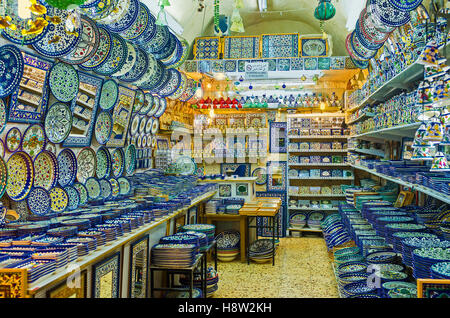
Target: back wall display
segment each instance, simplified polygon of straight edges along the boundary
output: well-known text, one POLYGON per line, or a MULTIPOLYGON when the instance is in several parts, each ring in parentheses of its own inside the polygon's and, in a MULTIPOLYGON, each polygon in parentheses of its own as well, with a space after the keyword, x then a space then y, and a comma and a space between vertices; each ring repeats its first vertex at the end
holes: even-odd
POLYGON ((270 141, 269 152, 272 153, 286 153, 287 151, 287 123, 285 122, 270 122, 270 141))
POLYGON ((299 34, 295 33, 290 34, 265 34, 261 35, 262 41, 261 46, 262 58, 271 58, 294 57, 299 57, 299 34))
POLYGON ((221 166, 221 174, 226 175, 237 175, 241 177, 250 177, 251 173, 251 164, 245 163, 240 164, 228 163, 222 163, 221 166))

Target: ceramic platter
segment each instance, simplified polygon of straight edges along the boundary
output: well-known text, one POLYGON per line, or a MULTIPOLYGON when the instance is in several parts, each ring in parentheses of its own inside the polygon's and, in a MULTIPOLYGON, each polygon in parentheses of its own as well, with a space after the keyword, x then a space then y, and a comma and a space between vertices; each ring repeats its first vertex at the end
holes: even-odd
POLYGON ((94 129, 97 142, 101 145, 102 145, 106 144, 109 140, 111 135, 113 126, 113 122, 112 117, 109 112, 105 111, 101 111, 98 115, 96 121, 94 129))
POLYGON ((64 189, 68 196, 68 201, 67 210, 71 210, 70 211, 74 210, 78 208, 80 204, 80 195, 78 191, 72 186, 65 186, 64 189))
POLYGON ((121 177, 117 179, 117 181, 119 184, 119 191, 120 195, 129 195, 131 192, 131 185, 129 181, 126 177, 121 177))
POLYGON ((56 213, 64 212, 67 208, 69 201, 69 197, 67 193, 63 188, 59 187, 55 187, 50 190, 49 193, 51 201, 51 208, 50 206, 51 211, 55 212, 56 213))
POLYGON ((16 127, 12 127, 7 133, 5 137, 5 145, 6 149, 10 152, 14 152, 20 149, 22 141, 22 134, 20 130, 16 127))
POLYGON ((171 72, 163 66, 161 62, 157 61, 158 66, 157 70, 160 70, 160 72, 156 73, 156 75, 152 77, 150 81, 148 82, 147 83, 145 87, 151 92, 160 95, 160 91, 162 90, 168 85, 171 78, 171 72))
POLYGON ((1 134, 4 130, 6 126, 7 122, 7 111, 5 101, 2 99, 0 99, 0 132, 1 134))
POLYGON ((111 80, 108 80, 103 83, 100 95, 99 104, 100 108, 104 110, 108 110, 112 109, 115 105, 117 101, 119 94, 119 89, 117 83, 113 80, 109 79, 111 80))
POLYGON ((97 24, 91 19, 85 15, 81 15, 80 18, 82 26, 82 33, 81 38, 76 48, 67 55, 61 58, 60 59, 64 62, 70 64, 81 64, 91 59, 97 50, 100 42, 100 33, 98 29, 97 24))
POLYGON ((170 99, 175 100, 179 99, 183 93, 187 83, 187 79, 186 75, 180 72, 179 72, 181 79, 180 83, 178 86, 177 90, 170 95, 169 96, 170 99))
POLYGON ((57 157, 53 153, 49 151, 44 150, 38 154, 34 160, 34 169, 35 173, 34 182, 34 187, 39 187, 43 188, 48 191, 56 185, 58 181, 59 175, 59 170, 57 157))
POLYGON ((51 199, 48 191, 41 187, 34 187, 30 192, 28 196, 27 201, 28 207, 32 214, 41 216, 50 213, 51 205, 51 199))
POLYGON ((130 144, 131 145, 128 145, 125 151, 125 159, 124 157, 125 165, 125 174, 127 175, 131 175, 134 173, 136 165, 136 159, 137 161, 136 154, 136 150, 135 146, 130 144))
POLYGON ((186 156, 183 156, 178 159, 177 158, 176 164, 177 170, 180 174, 185 175, 194 175, 197 169, 197 166, 194 161, 190 157, 186 156))
POLYGON ((87 179, 95 176, 96 168, 96 155, 93 149, 89 147, 84 147, 79 153, 77 157, 77 178, 79 182, 84 184, 87 179))
POLYGON ((83 184, 76 182, 78 183, 73 184, 73 186, 77 191, 78 192, 80 197, 80 201, 79 205, 81 206, 85 205, 88 201, 88 193, 86 188, 83 184))
POLYGON ((260 168, 256 168, 252 173, 252 177, 256 177, 257 178, 255 182, 258 185, 265 185, 267 180, 267 178, 266 169, 261 167, 260 168))
POLYGON ((147 146, 147 135, 143 134, 141 134, 142 138, 142 143, 141 147, 144 148, 148 147, 147 146))
POLYGON ((33 124, 26 129, 23 135, 22 140, 22 150, 28 154, 33 160, 41 151, 45 149, 46 141, 46 135, 44 131, 44 127, 40 124, 33 124))
POLYGON ((147 134, 151 134, 153 122, 154 120, 158 120, 153 117, 148 117, 148 118, 145 128, 145 133, 147 134))
POLYGON ((102 179, 100 180, 99 180, 101 191, 101 196, 103 200, 107 200, 111 198, 112 194, 112 187, 110 182, 106 179, 102 179))
POLYGON ((4 195, 8 182, 8 173, 7 166, 3 159, 3 157, 4 156, 0 157, 0 198, 4 195))
POLYGON ((94 72, 98 73, 98 74, 106 76, 110 76, 115 73, 121 70, 125 63, 128 55, 128 48, 126 43, 124 39, 115 33, 111 33, 112 39, 112 46, 110 56, 105 61, 102 65, 94 69, 94 72))
POLYGON ((137 148, 142 148, 142 143, 143 135, 139 135, 137 138, 136 143, 137 148))
POLYGON ((156 135, 159 131, 159 119, 157 118, 153 118, 151 132, 152 135, 156 135))
POLYGON ((147 114, 147 116, 154 116, 157 112, 160 106, 160 98, 149 93, 146 93, 146 98, 151 99, 152 101, 152 106, 150 110, 147 114))
POLYGON ((18 48, 13 45, 5 45, 0 48, 0 98, 6 97, 12 93, 18 86, 22 77, 24 68, 24 62, 23 57, 21 52, 18 48))
POLYGON ((141 134, 143 134, 144 133, 147 121, 147 117, 145 116, 140 116, 140 120, 138 133, 141 134))
POLYGON ((77 70, 71 65, 59 62, 55 64, 50 71, 48 80, 50 89, 54 97, 61 102, 69 102, 73 100, 77 95, 79 87, 79 78, 77 70))
POLYGON ((112 187, 112 196, 113 198, 117 197, 120 193, 120 186, 118 181, 114 178, 110 178, 109 181, 112 187))
POLYGON ((158 111, 153 115, 156 119, 157 118, 161 117, 164 113, 167 107, 167 102, 165 98, 159 98, 159 106, 158 111))
POLYGON ((113 152, 111 156, 112 160, 112 175, 117 178, 117 177, 121 176, 124 170, 125 166, 124 153, 122 148, 116 148, 113 152))
POLYGON ((159 78, 157 74, 162 73, 161 66, 158 62, 153 56, 154 55, 147 55, 148 61, 147 69, 146 69, 144 74, 140 77, 140 79, 133 82, 134 85, 140 87, 145 88, 149 85, 149 81, 156 80, 155 78, 161 79, 159 78))
MULTIPOLYGON (((397 9, 391 4, 392 0, 369 0, 367 3, 367 7, 370 12, 370 14, 376 16, 376 20, 379 20, 382 24, 393 27, 398 27, 408 23, 411 19, 410 11, 401 11, 397 9)), ((399 2, 406 2, 404 1, 396 1, 399 2)))
POLYGON ((177 47, 176 37, 171 33, 169 33, 169 38, 167 43, 160 51, 151 53, 159 60, 163 60, 168 58, 172 56, 175 51, 176 53, 176 45, 177 47))
POLYGON ((130 71, 121 76, 118 77, 119 80, 130 83, 133 82, 140 80, 146 72, 148 67, 149 61, 148 54, 141 49, 137 47, 136 54, 136 59, 134 64, 130 71))
POLYGON ((121 36, 130 41, 138 43, 141 37, 142 39, 148 32, 152 30, 156 31, 153 19, 149 10, 146 5, 141 2, 139 4, 140 8, 139 9, 139 13, 135 21, 131 26, 120 33, 121 36))
POLYGON ((65 148, 58 154, 57 158, 59 174, 58 177, 58 182, 60 186, 64 187, 73 184, 77 175, 77 159, 75 154, 70 148, 65 148))
POLYGON ((100 35, 99 45, 95 53, 92 58, 81 64, 80 63, 80 67, 86 70, 92 70, 99 67, 107 60, 110 55, 112 46, 112 38, 110 33, 105 27, 98 26, 98 28, 100 35))
POLYGON ((49 141, 56 144, 61 143, 68 137, 70 132, 72 128, 72 124, 73 120, 72 113, 68 105, 64 103, 57 102, 50 107, 47 113, 45 120, 45 132, 49 141))
POLYGON ((96 200, 100 198, 101 194, 101 188, 100 184, 97 179, 91 177, 87 179, 85 184, 87 191, 89 200, 96 200))
POLYGON ((134 24, 138 17, 140 9, 140 4, 139 0, 128 0, 129 4, 124 15, 123 15, 118 19, 112 23, 108 23, 108 27, 111 32, 115 32, 116 33, 122 32, 128 29, 134 24))
POLYGON ((147 101, 145 95, 145 94, 141 89, 137 89, 134 103, 133 108, 133 113, 139 112, 140 114, 140 110, 148 107, 147 105, 147 101))
POLYGON ((33 162, 30 156, 26 153, 22 151, 17 151, 9 158, 7 162, 8 180, 6 191, 10 199, 14 201, 20 201, 25 200, 31 190, 33 183, 34 177, 34 173, 33 162))
POLYGON ((141 115, 140 117, 137 113, 132 119, 130 127, 130 134, 131 136, 135 136, 138 133, 140 121, 141 119, 141 115))
POLYGON ((66 21, 72 19, 70 11, 56 8, 49 5, 45 5, 47 8, 47 16, 57 16, 61 19, 61 23, 55 24, 51 22, 49 23, 47 31, 42 39, 32 45, 35 50, 40 54, 44 56, 53 58, 66 56, 76 48, 82 36, 82 24, 75 26, 71 33, 66 31, 66 21))
POLYGON ((154 36, 147 42, 146 49, 148 52, 152 53, 161 51, 164 47, 168 44, 170 36, 170 32, 167 26, 163 26, 157 25, 156 28, 156 32, 154 36))
POLYGON ((96 174, 96 175, 98 179, 108 178, 111 172, 111 156, 108 149, 106 147, 102 146, 97 150, 96 157, 97 157, 96 174))

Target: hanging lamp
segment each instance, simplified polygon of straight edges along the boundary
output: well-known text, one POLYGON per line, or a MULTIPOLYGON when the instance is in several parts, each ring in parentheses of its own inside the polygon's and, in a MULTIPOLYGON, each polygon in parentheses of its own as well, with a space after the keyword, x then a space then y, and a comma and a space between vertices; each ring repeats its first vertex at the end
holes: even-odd
POLYGON ((316 8, 314 12, 314 17, 318 20, 320 21, 320 28, 321 30, 325 35, 324 26, 325 21, 332 19, 335 15, 336 14, 336 10, 334 6, 331 2, 331 0, 319 0, 318 6, 316 8))

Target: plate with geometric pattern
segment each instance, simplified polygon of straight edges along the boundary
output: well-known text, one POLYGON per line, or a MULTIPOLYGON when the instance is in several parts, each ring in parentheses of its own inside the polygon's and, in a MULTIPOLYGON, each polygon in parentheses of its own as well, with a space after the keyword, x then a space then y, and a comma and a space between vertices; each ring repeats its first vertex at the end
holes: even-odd
POLYGON ((60 62, 54 65, 50 71, 49 78, 49 86, 52 93, 55 98, 61 102, 69 102, 74 99, 77 95, 79 87, 79 79, 77 70, 71 65, 60 62))
POLYGON ((65 148, 59 153, 57 157, 58 165, 58 171, 59 173, 58 178, 58 182, 60 186, 64 187, 72 184, 75 180, 77 173, 77 159, 75 153, 69 148, 65 148))
POLYGON ((57 102, 52 105, 47 112, 45 119, 45 132, 49 141, 55 144, 61 143, 68 137, 70 132, 72 128, 72 124, 73 120, 72 113, 69 106, 65 103, 57 102))
POLYGON ((47 190, 43 188, 39 187, 36 187, 31 190, 29 196, 28 194, 27 202, 29 210, 35 215, 45 215, 49 213, 50 212, 51 204, 51 199, 49 194, 47 190))

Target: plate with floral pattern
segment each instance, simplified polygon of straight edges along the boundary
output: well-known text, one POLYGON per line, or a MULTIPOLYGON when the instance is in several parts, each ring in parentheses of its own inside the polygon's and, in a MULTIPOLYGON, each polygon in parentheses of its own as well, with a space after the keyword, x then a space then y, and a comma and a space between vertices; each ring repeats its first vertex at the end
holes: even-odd
POLYGON ((144 109, 148 107, 146 103, 145 93, 140 89, 137 89, 136 92, 135 99, 133 107, 133 113, 140 112, 144 107, 144 109))
POLYGON ((142 136, 142 148, 146 148, 147 146, 147 135, 143 134, 141 134, 142 136))
POLYGON ((168 44, 170 36, 170 32, 167 26, 163 26, 157 25, 156 28, 156 32, 154 36, 150 39, 147 42, 145 46, 146 51, 151 53, 160 51, 168 44))
POLYGON ((96 157, 97 157, 96 174, 96 175, 98 179, 108 178, 111 172, 111 156, 108 149, 106 147, 102 146, 97 150, 96 157))
POLYGON ((127 56, 123 59, 125 59, 123 64, 119 70, 112 74, 111 75, 111 76, 116 77, 122 76, 130 72, 136 62, 137 54, 137 48, 132 44, 128 42, 126 42, 127 50, 127 56))
POLYGON ((80 204, 80 195, 78 191, 72 186, 67 186, 63 188, 66 192, 68 196, 68 201, 67 210, 71 210, 70 211, 74 210, 78 208, 80 204))
POLYGON ((140 2, 139 4, 140 6, 139 13, 135 21, 131 26, 120 33, 121 36, 130 41, 137 43, 145 37, 143 36, 147 36, 148 32, 156 32, 155 24, 155 20, 151 14, 147 6, 140 2))
POLYGON ((97 142, 101 145, 103 145, 107 143, 110 138, 112 131, 113 125, 112 121, 112 117, 109 112, 105 111, 102 111, 98 114, 94 129, 95 131, 95 135, 97 142))
POLYGON ((51 211, 58 213, 65 211, 67 209, 69 202, 69 197, 67 193, 63 188, 59 187, 53 187, 49 192, 50 197, 51 201, 51 211))
POLYGON ((159 129, 159 119, 157 118, 153 118, 151 132, 152 135, 156 135, 158 133, 159 129))
POLYGON ((107 60, 111 53, 112 44, 112 40, 111 33, 104 27, 98 25, 98 29, 100 34, 99 41, 99 45, 94 55, 87 61, 81 64, 80 63, 80 67, 85 70, 92 70, 99 67, 107 60))
POLYGON ((11 155, 6 164, 8 173, 8 182, 6 192, 11 200, 16 201, 20 201, 25 200, 32 188, 34 177, 34 173, 33 162, 30 156, 25 152, 21 151, 17 151, 11 155))
POLYGON ((3 141, 3 140, 0 139, 0 157, 3 158, 5 157, 5 145, 3 141))
POLYGON ((70 148, 65 148, 59 153, 57 157, 59 174, 58 177, 58 182, 60 186, 64 187, 70 185, 74 182, 77 175, 77 159, 75 154, 70 148))
POLYGON ((120 195, 129 195, 131 192, 131 185, 127 177, 121 177, 117 179, 117 181, 119 184, 119 191, 120 195))
POLYGON ((7 166, 3 159, 3 157, 0 157, 0 198, 3 197, 4 193, 5 193, 8 182, 8 173, 7 166))
POLYGON ((0 48, 0 98, 8 96, 16 90, 20 83, 23 74, 24 68, 24 61, 23 56, 21 52, 16 46, 12 45, 5 45, 0 48))
POLYGON ((256 168, 252 173, 252 177, 256 177, 257 178, 255 182, 258 185, 262 185, 266 184, 267 178, 266 169, 262 167, 258 167, 260 168, 256 168))
POLYGON ((157 118, 161 117, 164 113, 167 107, 167 102, 165 98, 160 98, 159 101, 159 105, 160 103, 158 110, 153 116, 156 118, 157 118))
POLYGON ((148 113, 147 112, 147 116, 154 116, 157 112, 160 106, 160 98, 149 93, 146 93, 146 98, 149 98, 147 99, 152 100, 152 107, 148 113))
POLYGON ((49 213, 51 208, 51 198, 48 191, 41 187, 34 187, 30 192, 27 199, 27 203, 28 207, 32 214, 37 215, 45 215, 49 213))
POLYGON ((7 133, 5 137, 5 144, 6 150, 7 150, 12 153, 20 149, 21 148, 22 138, 22 134, 20 130, 16 127, 12 127, 7 133))
POLYGON ((96 155, 93 149, 89 147, 84 147, 79 153, 77 157, 77 180, 84 184, 88 178, 94 177, 96 172, 96 155))
POLYGON ((138 132, 140 124, 141 116, 137 114, 133 117, 133 118, 131 122, 130 129, 130 134, 131 136, 135 136, 138 132))
POLYGON ((112 41, 112 46, 110 55, 106 61, 99 67, 94 69, 94 72, 98 73, 98 74, 106 76, 110 76, 115 73, 119 71, 125 63, 128 55, 128 48, 126 43, 124 39, 115 33, 111 33, 112 41))
POLYGON ((145 129, 147 121, 147 117, 145 116, 141 116, 140 121, 138 133, 141 134, 143 134, 145 131, 145 129))
POLYGON ((145 84, 149 81, 154 77, 155 77, 157 73, 161 73, 162 72, 161 67, 158 63, 158 62, 154 57, 153 55, 149 54, 147 56, 147 60, 148 64, 144 74, 137 80, 132 82, 134 85, 140 87, 145 84))
POLYGON ((45 132, 47 137, 49 141, 56 144, 61 143, 68 137, 70 132, 72 128, 72 124, 73 120, 72 113, 68 105, 64 103, 57 102, 50 107, 47 112, 44 123, 45 127, 45 132))
POLYGON ((112 160, 112 176, 117 177, 121 176, 125 168, 124 153, 122 148, 116 148, 113 152, 111 156, 112 160))
POLYGON ((117 197, 120 193, 120 186, 118 181, 114 178, 110 178, 109 181, 112 187, 112 196, 113 198, 117 197))
POLYGON ((99 181, 95 178, 91 177, 87 179, 85 184, 87 191, 89 200, 98 200, 101 195, 101 187, 99 181))
POLYGON ((136 59, 130 71, 121 76, 118 76, 119 81, 120 80, 128 83, 137 81, 141 79, 146 72, 148 68, 149 61, 148 54, 138 47, 136 50, 136 59))
POLYGON ((119 33, 124 31, 130 28, 137 19, 140 11, 140 4, 139 0, 128 0, 129 4, 126 10, 125 9, 125 14, 118 19, 112 23, 108 23, 108 28, 109 28, 111 32, 119 33))
POLYGON ((50 151, 42 150, 36 157, 33 164, 35 173, 34 182, 34 187, 39 187, 43 188, 48 191, 56 185, 58 181, 59 173, 58 161, 56 156, 50 151))
POLYGON ((33 160, 41 151, 45 149, 46 141, 47 143, 46 136, 43 126, 40 124, 33 124, 26 129, 23 135, 22 140, 22 150, 30 155, 33 160))
POLYGON ((80 201, 79 205, 81 206, 85 205, 88 201, 88 193, 86 187, 82 184, 78 182, 74 184, 73 185, 73 186, 77 191, 78 192, 80 197, 80 201))
POLYGON ((7 111, 5 101, 2 99, 0 99, 0 132, 1 134, 4 130, 6 126, 7 122, 7 111))
POLYGON ((147 134, 151 134, 153 123, 154 120, 158 120, 156 118, 152 117, 148 117, 147 122, 145 128, 145 133, 147 134))
POLYGON ((99 102, 99 106, 104 110, 110 110, 116 105, 119 94, 119 90, 118 85, 114 80, 110 79, 105 81, 102 86, 99 102))
POLYGON ((101 179, 99 181, 101 189, 101 196, 103 200, 107 200, 111 198, 112 192, 112 187, 110 182, 106 179, 101 179))
POLYGON ((125 156, 124 161, 125 159, 125 171, 126 175, 131 175, 134 173, 136 165, 136 150, 135 146, 130 144, 131 145, 128 145, 125 151, 125 156))
POLYGON ((50 71, 48 81, 50 89, 53 95, 58 101, 63 102, 69 102, 73 100, 77 95, 79 88, 79 77, 77 71, 72 65, 60 62, 55 64, 54 64, 50 71))

